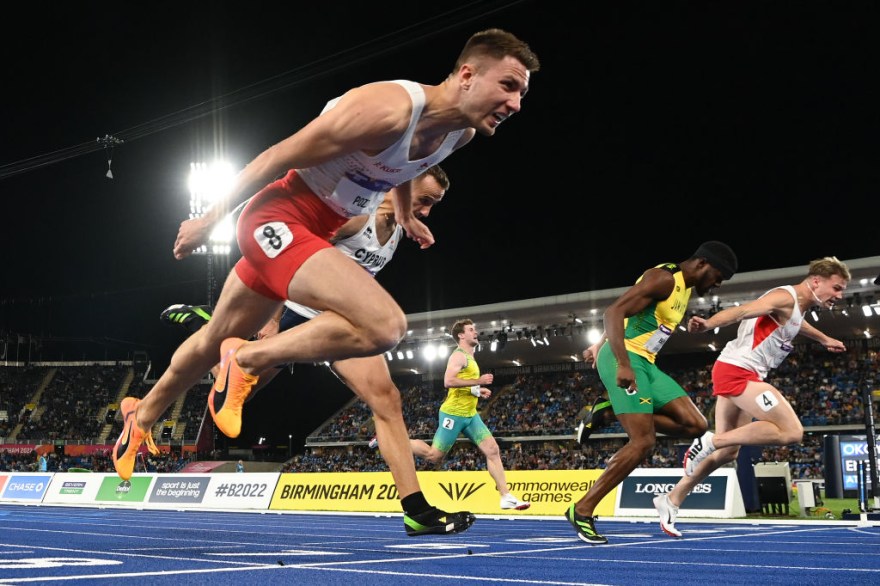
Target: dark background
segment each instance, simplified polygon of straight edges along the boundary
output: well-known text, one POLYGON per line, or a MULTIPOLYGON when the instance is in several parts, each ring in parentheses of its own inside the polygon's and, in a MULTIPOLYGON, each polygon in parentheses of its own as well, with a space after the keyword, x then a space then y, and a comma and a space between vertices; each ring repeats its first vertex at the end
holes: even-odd
MULTIPOLYGON (((0 329, 42 338, 33 358, 124 358, 136 350, 148 352, 158 375, 183 335, 158 323, 158 313, 172 303, 207 302, 206 258, 175 261, 170 252, 179 223, 188 213, 187 175, 190 162, 223 157, 238 168, 315 117, 327 100, 361 83, 399 77, 436 85, 448 74, 463 44, 473 32, 497 25, 525 39, 543 61, 520 113, 504 123, 493 138, 480 137, 442 163, 453 180, 449 195, 428 219, 438 244, 424 252, 407 241, 379 278, 408 313, 626 286, 650 264, 686 259, 704 239, 723 239, 738 252, 742 272, 805 265, 813 258, 833 254, 845 260, 875 255, 878 155, 877 28, 880 11, 875 2, 523 2, 364 3, 154 2, 146 4, 34 2, 5 22, 0 159, 0 188, 4 209, 0 239, 5 267, 0 294, 0 329), (125 141, 108 154, 95 139, 108 135, 125 141), (112 181, 104 176, 112 153, 112 181)), ((349 395, 324 372, 298 365, 296 383, 283 375, 247 412, 244 435, 307 433, 349 395), (295 409, 305 401, 315 410, 295 409)))

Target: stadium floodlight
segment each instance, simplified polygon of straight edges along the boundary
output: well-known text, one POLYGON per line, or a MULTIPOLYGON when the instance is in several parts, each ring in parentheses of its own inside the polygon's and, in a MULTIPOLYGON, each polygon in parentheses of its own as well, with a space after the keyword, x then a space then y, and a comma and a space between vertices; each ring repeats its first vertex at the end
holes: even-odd
MULTIPOLYGON (((236 174, 230 163, 218 161, 211 164, 201 163, 191 163, 188 184, 190 195, 190 219, 200 217, 226 192, 231 188, 236 174)), ((204 255, 208 254, 221 255, 229 255, 231 250, 231 243, 234 237, 234 226, 231 215, 227 215, 214 229, 209 236, 209 242, 195 250, 194 254, 204 255)))
MULTIPOLYGON (((201 217, 231 188, 236 174, 231 164, 220 161, 210 164, 194 162, 190 164, 190 172, 188 183, 190 194, 190 219, 201 217)), ((231 214, 227 214, 213 229, 206 244, 195 250, 193 254, 207 256, 207 305, 214 305, 214 292, 218 287, 216 273, 225 274, 228 270, 229 256, 231 252, 231 243, 234 236, 234 225, 231 214)))
POLYGON ((437 356, 437 347, 432 343, 428 343, 421 348, 421 352, 424 359, 429 362, 433 361, 437 356))

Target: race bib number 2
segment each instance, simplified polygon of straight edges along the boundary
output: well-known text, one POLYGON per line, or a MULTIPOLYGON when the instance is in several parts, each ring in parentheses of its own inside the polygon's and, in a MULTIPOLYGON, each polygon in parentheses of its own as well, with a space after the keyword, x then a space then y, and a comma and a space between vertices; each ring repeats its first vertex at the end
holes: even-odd
POLYGON ((254 232, 254 237, 259 246, 269 258, 276 258, 293 240, 293 235, 285 223, 281 222, 269 222, 258 227, 254 232))

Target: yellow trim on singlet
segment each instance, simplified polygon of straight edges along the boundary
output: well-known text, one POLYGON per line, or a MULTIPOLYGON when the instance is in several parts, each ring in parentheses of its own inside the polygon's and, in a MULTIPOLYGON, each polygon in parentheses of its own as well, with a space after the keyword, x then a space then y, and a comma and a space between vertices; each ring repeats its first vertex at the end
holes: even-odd
MULTIPOLYGON (((452 387, 448 389, 447 397, 441 406, 440 410, 451 415, 463 417, 471 417, 476 415, 476 406, 478 402, 478 398, 471 393, 471 386, 466 387, 452 387)), ((467 359, 466 365, 457 373, 456 377, 465 380, 477 380, 480 376, 480 370, 474 358, 459 347, 454 350, 463 353, 467 359)))
MULTIPOLYGON (((626 349, 644 357, 654 364, 657 351, 650 351, 646 346, 654 335, 661 337, 667 333, 671 336, 685 316, 687 309, 692 289, 685 286, 683 274, 679 267, 673 263, 665 263, 654 267, 669 270, 674 275, 675 283, 672 293, 667 299, 654 302, 638 313, 631 317, 624 320, 624 341, 626 349), (662 333, 657 333, 662 328, 662 333)), ((641 282, 642 276, 636 282, 641 282)))

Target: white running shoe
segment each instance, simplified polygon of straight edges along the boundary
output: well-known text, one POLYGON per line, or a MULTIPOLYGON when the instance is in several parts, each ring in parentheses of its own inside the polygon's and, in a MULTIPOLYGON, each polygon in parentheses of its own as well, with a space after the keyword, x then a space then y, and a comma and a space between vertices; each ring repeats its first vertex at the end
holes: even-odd
POLYGON ((713 453, 716 449, 713 442, 714 433, 708 430, 704 435, 699 438, 695 439, 685 454, 683 462, 685 474, 689 477, 693 475, 695 468, 707 457, 713 453))
POLYGON ((368 443, 368 447, 372 449, 377 449, 378 447, 378 441, 376 436, 373 436, 368 443))
POLYGON ((660 528, 667 534, 674 537, 682 537, 682 533, 675 528, 675 521, 680 508, 673 505, 670 501, 667 494, 662 494, 657 496, 653 500, 654 506, 660 518, 660 528))
POLYGON ((516 497, 510 493, 509 493, 501 497, 500 504, 500 508, 503 509, 525 510, 532 506, 530 502, 521 501, 516 497))

